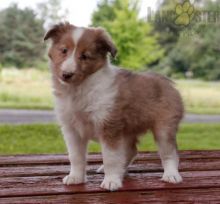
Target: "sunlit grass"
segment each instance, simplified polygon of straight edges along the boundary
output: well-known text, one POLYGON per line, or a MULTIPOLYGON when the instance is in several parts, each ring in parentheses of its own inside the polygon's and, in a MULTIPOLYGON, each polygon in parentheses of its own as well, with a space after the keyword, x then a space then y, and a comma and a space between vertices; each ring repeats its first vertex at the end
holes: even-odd
MULTIPOLYGON (((52 109, 53 106, 50 82, 50 76, 49 71, 39 71, 35 69, 26 69, 22 70, 12 69, 4 69, 0 75, 0 108, 37 109, 52 109)), ((220 114, 220 82, 205 82, 197 80, 176 80, 177 87, 180 91, 183 97, 187 112, 203 114, 220 114)))
POLYGON ((0 76, 0 108, 11 108, 44 109, 48 109, 52 108, 52 98, 50 86, 50 76, 49 72, 43 71, 45 72, 32 69, 19 70, 15 69, 3 69, 3 70, 0 76))
MULTIPOLYGON (((54 124, 44 125, 38 124, 40 125, 17 125, 19 126, 1 125, 0 128, 0 154, 31 154, 54 153, 66 153, 66 149, 63 140, 60 130, 58 126, 54 124)), ((220 124, 182 124, 182 125, 178 134, 178 142, 180 150, 220 150, 220 124)), ((142 138, 139 147, 139 151, 155 151, 156 149, 153 139, 151 135, 146 135, 148 136, 142 138)), ((92 142, 89 146, 89 152, 99 152, 101 148, 99 144, 92 142)))
POLYGON ((177 81, 177 86, 181 93, 183 97, 187 112, 201 113, 205 114, 206 113, 216 114, 220 114, 220 82, 205 82, 197 80, 181 80, 177 81))

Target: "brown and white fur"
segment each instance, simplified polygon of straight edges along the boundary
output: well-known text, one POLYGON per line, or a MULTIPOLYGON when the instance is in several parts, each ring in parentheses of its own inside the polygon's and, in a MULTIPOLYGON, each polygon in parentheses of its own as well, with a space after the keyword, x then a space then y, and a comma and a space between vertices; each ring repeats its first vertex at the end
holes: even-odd
POLYGON ((101 142, 105 177, 100 187, 113 191, 121 188, 124 175, 128 166, 134 158, 137 152, 136 146, 139 136, 144 134, 149 130, 153 132, 155 140, 158 146, 161 159, 164 170, 162 180, 171 183, 177 183, 183 181, 178 171, 178 166, 179 160, 177 151, 176 134, 179 123, 183 115, 183 107, 181 98, 179 94, 173 86, 171 81, 164 77, 157 74, 150 73, 148 74, 134 73, 111 65, 108 59, 108 52, 115 58, 116 52, 116 48, 111 39, 104 29, 98 28, 88 28, 76 27, 68 23, 62 23, 55 26, 46 33, 44 40, 51 39, 51 45, 49 49, 50 66, 52 73, 52 77, 55 100, 55 108, 58 120, 61 126, 68 151, 71 165, 70 173, 63 179, 63 183, 68 185, 83 183, 86 181, 86 160, 87 144, 89 140, 95 140, 101 142))

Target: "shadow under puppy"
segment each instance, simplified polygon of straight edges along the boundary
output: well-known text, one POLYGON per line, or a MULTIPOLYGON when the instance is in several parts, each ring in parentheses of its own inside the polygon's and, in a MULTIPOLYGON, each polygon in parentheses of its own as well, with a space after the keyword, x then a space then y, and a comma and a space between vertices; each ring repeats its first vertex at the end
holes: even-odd
POLYGON ((128 166, 137 153, 136 145, 139 137, 149 130, 153 132, 155 140, 158 146, 159 152, 164 170, 162 180, 171 183, 177 183, 183 181, 178 171, 178 166, 179 160, 177 151, 176 134, 179 123, 183 116, 183 104, 180 96, 170 80, 160 75, 152 73, 147 74, 135 73, 111 65, 108 58, 108 53, 115 57, 117 50, 110 37, 104 29, 100 28, 89 28, 77 27, 68 23, 61 23, 56 25, 46 33, 44 40, 51 39, 51 44, 49 50, 50 68, 52 73, 53 91, 55 98, 55 109, 58 120, 61 126, 68 152, 71 165, 70 174, 63 179, 63 183, 68 185, 73 184, 77 184, 86 182, 86 160, 87 144, 90 139, 101 142, 105 177, 100 187, 113 191, 121 188, 124 175, 128 166))

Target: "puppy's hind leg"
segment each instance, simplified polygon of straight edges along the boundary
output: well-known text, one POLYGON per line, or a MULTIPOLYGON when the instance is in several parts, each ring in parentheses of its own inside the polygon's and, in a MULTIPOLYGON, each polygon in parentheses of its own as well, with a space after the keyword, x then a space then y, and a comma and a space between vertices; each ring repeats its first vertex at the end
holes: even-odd
POLYGON ((163 126, 157 126, 154 130, 154 137, 158 146, 159 153, 162 163, 164 169, 164 173, 162 179, 164 181, 171 183, 177 183, 182 182, 182 178, 178 170, 179 161, 179 157, 177 151, 176 135, 177 127, 172 127, 172 125, 167 126, 161 125, 163 126))
POLYGON ((128 166, 132 164, 136 158, 137 152, 137 145, 136 147, 137 141, 135 136, 135 140, 133 139, 129 141, 127 141, 127 154, 126 152, 127 158, 127 165, 126 165, 128 169, 128 166))
POLYGON ((104 173, 104 165, 103 164, 95 171, 98 173, 104 173))

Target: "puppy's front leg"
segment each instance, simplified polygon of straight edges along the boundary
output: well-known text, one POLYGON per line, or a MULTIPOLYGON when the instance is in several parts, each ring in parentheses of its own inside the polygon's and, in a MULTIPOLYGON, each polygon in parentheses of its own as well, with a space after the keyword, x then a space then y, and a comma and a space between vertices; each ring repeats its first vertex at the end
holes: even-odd
POLYGON ((122 187, 122 183, 123 179, 126 169, 126 151, 123 145, 117 145, 117 147, 111 147, 105 143, 102 143, 102 152, 103 156, 104 170, 105 176, 103 181, 101 185, 101 187, 108 190, 113 191, 117 190, 122 187))
POLYGON ((63 183, 67 185, 74 184, 78 184, 87 182, 86 181, 86 169, 85 171, 86 165, 86 159, 87 139, 82 139, 73 129, 64 127, 62 129, 64 136, 65 142, 68 150, 70 163, 71 164, 70 173, 63 179, 63 183))

